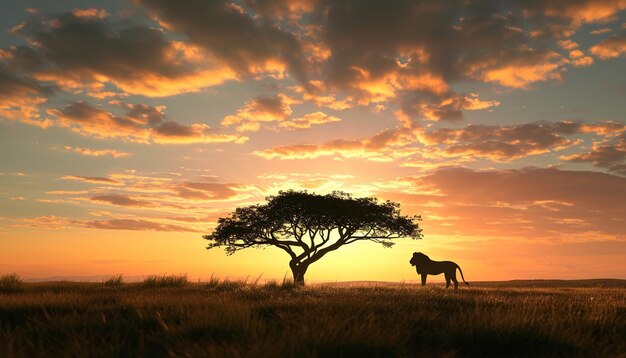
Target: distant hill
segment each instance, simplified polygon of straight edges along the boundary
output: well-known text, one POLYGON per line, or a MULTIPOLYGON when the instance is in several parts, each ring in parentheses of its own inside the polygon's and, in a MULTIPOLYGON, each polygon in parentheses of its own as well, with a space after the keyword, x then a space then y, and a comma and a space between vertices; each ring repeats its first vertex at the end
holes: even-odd
MULTIPOLYGON (((562 287, 579 287, 583 288, 592 287, 613 287, 622 288, 626 287, 626 280, 622 279, 591 279, 569 280, 555 280, 535 279, 533 280, 520 280, 498 281, 470 281, 470 287, 562 287)), ((364 281, 345 281, 343 282, 324 282, 311 284, 315 285, 333 287, 374 287, 378 286, 387 287, 410 286, 419 286, 419 283, 409 282, 364 281)), ((427 285, 446 285, 442 282, 427 283, 427 285)))
POLYGON ((535 280, 519 280, 483 282, 479 281, 471 284, 482 287, 492 286, 497 287, 501 286, 512 287, 580 287, 584 288, 589 287, 620 287, 618 288, 626 287, 626 280, 622 279, 590 279, 568 280, 551 280, 537 279, 535 280))

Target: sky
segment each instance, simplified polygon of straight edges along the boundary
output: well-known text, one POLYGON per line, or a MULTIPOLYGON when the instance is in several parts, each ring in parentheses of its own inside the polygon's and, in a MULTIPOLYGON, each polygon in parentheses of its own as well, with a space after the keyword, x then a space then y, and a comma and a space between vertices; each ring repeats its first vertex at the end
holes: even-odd
POLYGON ((391 250, 370 242, 358 242, 331 253, 310 267, 306 277, 309 282, 371 280, 414 282, 419 278, 408 262, 413 252, 424 252, 435 260, 456 260, 468 280, 626 278, 626 0, 465 0, 461 1, 281 0, 247 0, 17 1, 1 0, 0 28, 0 274, 15 273, 27 279, 54 278, 97 280, 119 273, 133 280, 155 274, 187 274, 192 280, 259 278, 261 282, 289 277, 288 256, 277 248, 247 249, 229 257, 220 249, 207 250, 203 236, 235 208, 264 202, 266 196, 290 189, 326 194, 335 190, 399 202, 404 215, 422 215, 423 240, 400 239, 391 250))

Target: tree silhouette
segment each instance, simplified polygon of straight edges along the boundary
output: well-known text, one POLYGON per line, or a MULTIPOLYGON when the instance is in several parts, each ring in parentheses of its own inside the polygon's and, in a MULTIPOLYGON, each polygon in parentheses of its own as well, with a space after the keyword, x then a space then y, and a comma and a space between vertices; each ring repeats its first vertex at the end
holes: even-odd
POLYGON ((389 248, 395 244, 391 240, 403 237, 418 239, 422 237, 419 225, 420 216, 401 216, 399 204, 391 201, 380 202, 374 198, 353 198, 350 194, 338 191, 325 195, 290 190, 280 192, 275 196, 266 197, 267 203, 238 208, 228 216, 218 220, 218 225, 212 234, 202 237, 210 242, 206 249, 224 246, 227 254, 233 254, 239 250, 251 247, 275 246, 286 252, 290 257, 289 266, 293 274, 294 284, 304 285, 304 277, 309 266, 327 254, 345 245, 360 241, 373 241, 389 248))

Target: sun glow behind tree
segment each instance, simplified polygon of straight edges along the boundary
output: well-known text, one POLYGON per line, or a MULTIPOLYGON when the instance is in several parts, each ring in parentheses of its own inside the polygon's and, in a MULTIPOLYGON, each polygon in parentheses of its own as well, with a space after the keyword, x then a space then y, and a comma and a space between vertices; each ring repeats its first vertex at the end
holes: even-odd
POLYGON ((309 266, 329 253, 349 244, 359 241, 372 241, 390 249, 395 244, 392 240, 402 238, 420 239, 422 235, 418 223, 422 219, 418 216, 401 216, 400 205, 389 201, 380 204, 375 198, 354 198, 347 193, 335 192, 325 195, 318 195, 306 192, 289 191, 281 192, 274 196, 267 197, 267 203, 237 209, 228 217, 219 219, 217 227, 213 233, 203 237, 210 242, 207 249, 224 246, 227 253, 232 254, 246 248, 262 246, 274 246, 286 252, 290 257, 289 266, 292 272, 295 285, 303 285, 306 272, 309 266))

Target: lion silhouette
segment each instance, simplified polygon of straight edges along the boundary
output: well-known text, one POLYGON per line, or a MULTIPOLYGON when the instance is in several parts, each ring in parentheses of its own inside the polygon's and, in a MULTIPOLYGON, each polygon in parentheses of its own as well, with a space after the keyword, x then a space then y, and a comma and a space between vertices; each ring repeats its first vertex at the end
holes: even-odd
POLYGON ((427 275, 437 275, 443 273, 445 274, 446 284, 447 289, 450 285, 450 281, 454 281, 455 290, 458 289, 458 282, 456 276, 456 271, 457 267, 461 274, 463 282, 468 285, 464 278, 463 273, 459 265, 451 261, 433 261, 426 255, 420 252, 414 252, 412 257, 409 263, 416 268, 416 272, 421 276, 421 282, 423 287, 426 283, 427 275))

